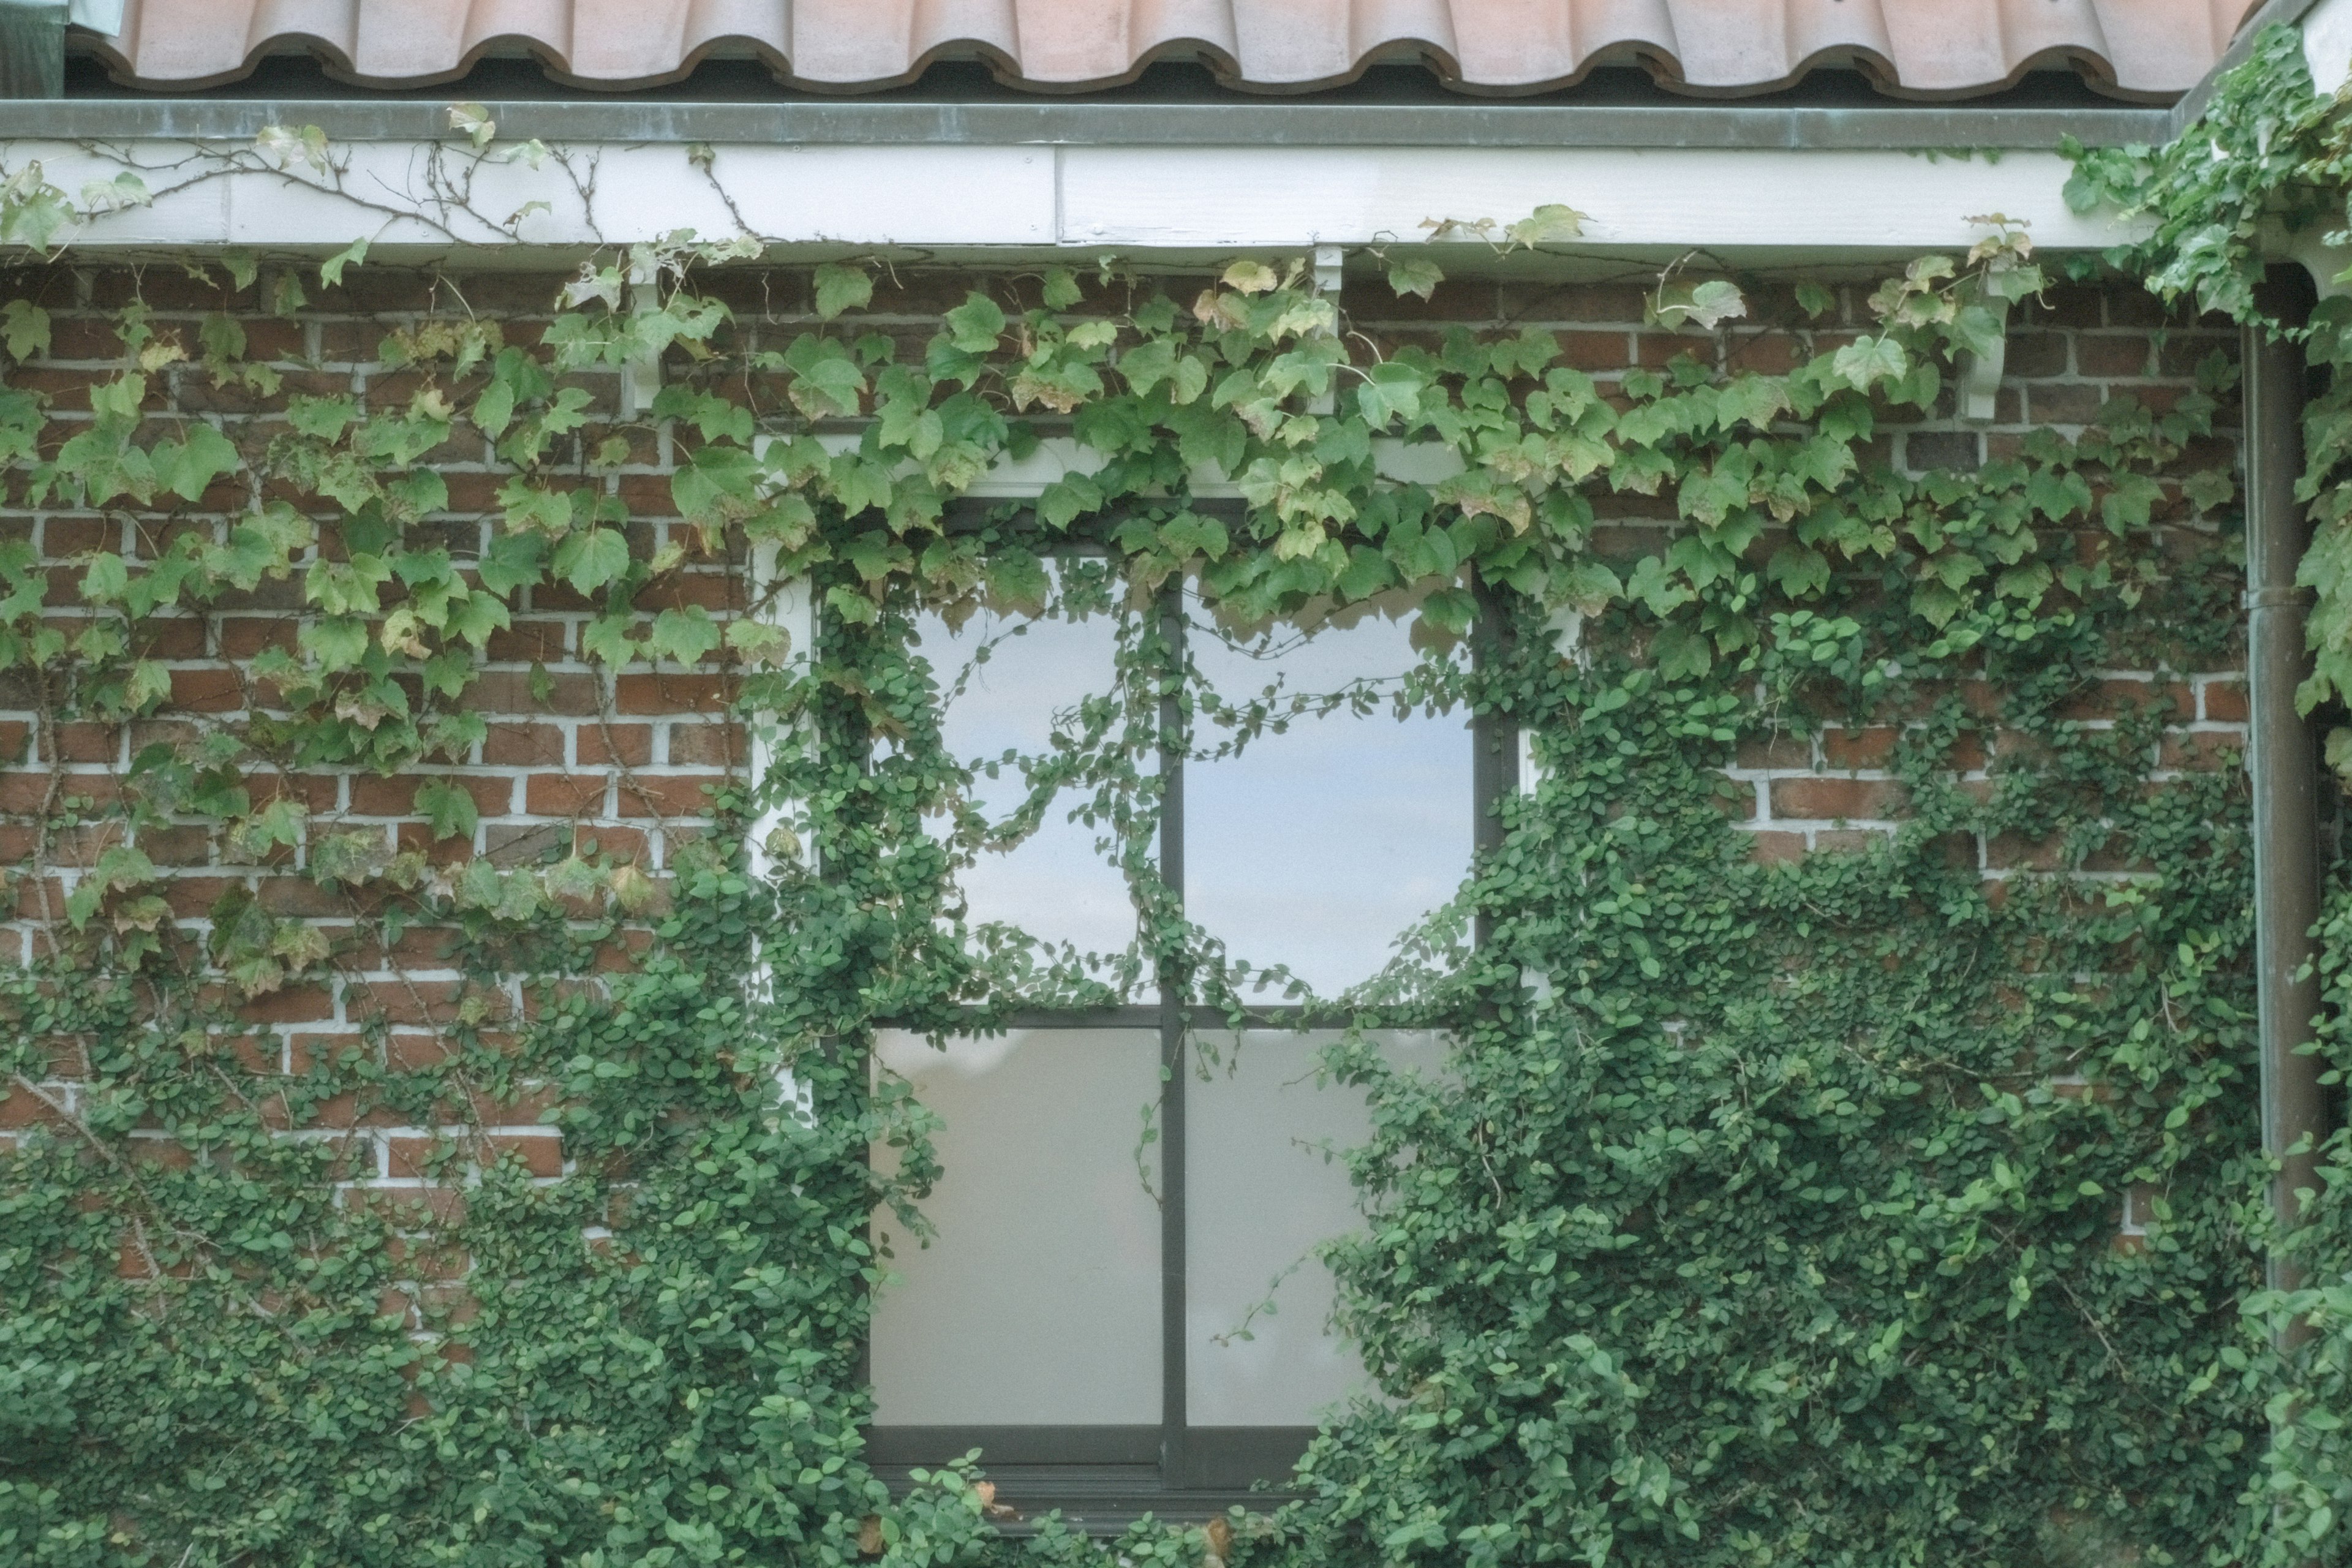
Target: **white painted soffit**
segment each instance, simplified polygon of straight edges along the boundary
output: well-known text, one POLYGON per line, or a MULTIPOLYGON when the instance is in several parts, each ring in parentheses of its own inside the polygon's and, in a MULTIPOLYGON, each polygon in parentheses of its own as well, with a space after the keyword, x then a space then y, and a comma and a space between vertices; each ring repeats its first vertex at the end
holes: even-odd
MULTIPOLYGON (((568 250, 653 239, 683 227, 712 239, 749 231, 775 244, 807 248, 1066 252, 1080 256, 1423 243, 1435 220, 1510 222, 1558 203, 1587 215, 1572 251, 1611 256, 1690 248, 1875 255, 1966 246, 1983 235, 1982 214, 2024 221, 2042 247, 2096 249, 2132 237, 2106 217, 2072 214, 2061 195, 2071 166, 2055 153, 2016 151, 1989 158, 1871 150, 1543 148, 1148 147, 1067 145, 719 145, 706 176, 679 144, 574 144, 560 151, 574 170, 474 161, 445 142, 362 141, 336 147, 344 196, 303 165, 190 180, 191 142, 162 141, 114 144, 145 173, 155 203, 100 217, 73 237, 77 244, 127 247, 225 246, 335 249, 363 237, 392 252, 568 250), (467 209, 442 200, 457 174, 470 184, 467 209)), ((39 160, 46 180, 70 192, 113 179, 122 164, 76 142, 0 141, 0 171, 39 160)))

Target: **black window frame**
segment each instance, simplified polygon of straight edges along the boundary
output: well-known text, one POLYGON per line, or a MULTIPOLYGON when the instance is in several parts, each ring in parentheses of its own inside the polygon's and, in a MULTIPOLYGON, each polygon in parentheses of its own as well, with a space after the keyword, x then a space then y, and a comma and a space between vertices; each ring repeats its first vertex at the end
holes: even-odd
MULTIPOLYGON (((1158 1002, 1082 1008, 1016 1009, 1000 1017, 1008 1028, 1157 1030, 1160 1048, 1160 1421, 1150 1426, 866 1426, 867 1458, 895 1493, 911 1485, 911 1471, 936 1468, 977 1448, 1000 1500, 1014 1511, 1003 1523, 1018 1534, 1024 1520, 1055 1509, 1091 1534, 1117 1534, 1146 1513, 1176 1522, 1205 1521, 1237 1503, 1270 1501, 1318 1429, 1311 1426, 1202 1426, 1189 1421, 1186 1104, 1192 1040, 1202 1030, 1231 1031, 1236 1018, 1222 1006, 1186 1002, 1184 976, 1163 967, 1158 1002)), ((1469 722, 1473 864, 1486 858, 1503 841, 1500 805, 1518 788, 1518 728, 1500 714, 1474 708, 1469 722)), ((1181 903, 1184 895, 1184 748, 1171 742, 1183 732, 1181 690, 1171 687, 1160 700, 1158 722, 1162 796, 1157 855, 1161 879, 1181 903)), ((950 503, 945 524, 951 531, 976 531, 1034 510, 1017 498, 962 498, 950 503)), ((1300 1030, 1348 1021, 1296 1003, 1248 1008, 1239 1026, 1300 1030)), ((1479 588, 1479 610, 1469 640, 1474 673, 1486 668, 1501 651, 1507 619, 1479 588)), ((1160 589, 1160 636, 1181 667, 1190 629, 1181 576, 1160 589)), ((1246 516, 1245 503, 1221 498, 1192 500, 1189 510, 1237 524, 1246 516)), ((1101 551, 1074 531, 1051 553, 1080 557, 1101 551)), ((1483 913, 1474 921, 1474 946, 1490 942, 1490 921, 1483 913)), ((871 1331, 861 1354, 861 1376, 871 1384, 871 1331)), ((1114 523, 1122 513, 1107 510, 1094 522, 1114 523)))

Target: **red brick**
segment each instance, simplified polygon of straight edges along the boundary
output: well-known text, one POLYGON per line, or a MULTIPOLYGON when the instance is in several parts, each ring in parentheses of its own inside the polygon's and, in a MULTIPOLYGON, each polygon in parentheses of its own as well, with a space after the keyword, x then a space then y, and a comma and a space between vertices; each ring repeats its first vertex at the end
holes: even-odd
MULTIPOLYGON (((347 1016, 356 1020, 380 1016, 391 1024, 414 1026, 446 1025, 456 1020, 459 1005, 469 989, 462 981, 394 980, 348 983, 343 990, 347 1016)), ((495 1001, 493 994, 477 990, 473 993, 495 1001)))
POLYGON ((1885 819, 1900 815, 1906 804, 1906 794, 1898 784, 1830 778, 1776 779, 1769 784, 1772 816, 1780 819, 1885 819))
POLYGON ((2161 742, 2158 763, 2162 768, 2208 772, 2242 760, 2248 742, 2242 731, 2222 731, 2168 732, 2161 742))
POLYGON ((1501 287, 1499 308, 1505 319, 1519 321, 1604 321, 1633 323, 1643 321, 1647 295, 1642 288, 1623 285, 1585 284, 1523 284, 1506 281, 1501 287))
POLYGON ((158 867, 185 867, 205 865, 209 858, 210 840, 208 830, 202 826, 189 826, 142 828, 139 836, 139 847, 158 867))
POLYGON ((583 715, 597 711, 597 679, 585 673, 551 673, 546 676, 544 700, 533 692, 533 676, 522 671, 486 671, 478 676, 467 692, 467 706, 485 713, 583 715))
POLYGON ((667 762, 673 765, 688 766, 740 767, 747 761, 748 739, 741 726, 731 723, 709 723, 680 721, 670 726, 667 762))
POLYGON ((0 1127, 19 1128, 62 1122, 60 1112, 52 1102, 63 1103, 64 1085, 43 1085, 38 1095, 19 1084, 0 1086, 0 1127))
POLYGON ((501 766, 563 765, 566 732, 552 725, 524 723, 495 723, 490 725, 483 745, 483 761, 486 765, 501 766))
POLYGON ((551 1133, 546 1134, 494 1133, 486 1135, 485 1141, 499 1158, 518 1155, 533 1175, 546 1177, 562 1175, 563 1158, 561 1136, 551 1133))
POLYGON ((628 723, 583 723, 578 731, 578 760, 583 766, 646 766, 652 762, 652 726, 645 724, 628 723))
POLYGON ((2203 717, 2209 721, 2226 722, 2247 722, 2251 718, 2245 685, 2236 680, 2213 680, 2203 686, 2203 717))
POLYGON ((675 714, 723 710, 734 697, 735 679, 726 674, 697 671, 692 673, 623 675, 615 682, 617 710, 632 714, 675 714))
POLYGON ((2190 689, 2183 683, 2168 683, 2160 688, 2149 680, 2126 679, 2104 680, 2061 706, 2061 716, 2074 720, 2109 719, 2158 703, 2166 718, 2185 722, 2192 717, 2196 707, 2190 689))
POLYGON ((296 647, 297 624, 291 619, 279 617, 227 616, 219 620, 219 652, 226 658, 247 660, 269 647, 291 652, 296 647))
POLYGON ((1749 836, 1749 858, 1759 863, 1787 863, 1801 859, 1807 852, 1806 837, 1801 833, 1769 831, 1753 832, 1749 836))
POLYGON ((311 1022, 333 1018, 334 1011, 331 998, 324 988, 310 985, 293 985, 242 1002, 238 1009, 239 1016, 247 1023, 311 1022))
POLYGON ((2062 842, 2054 837, 2031 840, 2012 832, 1995 836, 1986 845, 1986 863, 1990 868, 2048 871, 2059 869, 2063 862, 2062 842))
POLYGON ((54 516, 43 521, 41 541, 44 555, 53 559, 69 557, 121 545, 121 531, 118 524, 105 519, 54 516))
MULTIPOLYGON (((352 813, 363 816, 405 816, 417 815, 413 800, 428 775, 403 774, 387 778, 362 777, 352 780, 352 813)), ((510 778, 460 774, 436 774, 429 777, 462 787, 473 799, 479 813, 488 816, 504 815, 510 809, 513 784, 510 778)))
POLYGON ((541 773, 528 779, 525 810, 533 816, 562 817, 601 815, 604 808, 608 780, 606 775, 541 773))
POLYGON ((485 647, 485 657, 490 661, 505 663, 559 662, 569 657, 570 623, 559 620, 523 620, 491 635, 485 647))
POLYGON ((519 1086, 511 1096, 502 1099, 478 1089, 468 1090, 467 1111, 474 1122, 485 1126, 526 1127, 539 1124, 562 1101, 560 1093, 551 1086, 519 1086))
POLYGON ((710 810, 709 795, 720 782, 708 778, 636 773, 623 780, 618 791, 619 815, 625 817, 657 816, 664 817, 706 816, 710 810))
POLYGON ((1811 742, 1806 736, 1784 732, 1777 732, 1769 736, 1742 738, 1735 753, 1736 766, 1755 769, 1804 769, 1812 766, 1811 742))
POLYGON ((404 1071, 434 1067, 447 1059, 450 1050, 446 1041, 438 1034, 413 1031, 393 1030, 385 1037, 385 1064, 391 1070, 404 1071))
POLYGON ((235 671, 223 668, 176 668, 171 671, 171 703, 177 708, 201 712, 225 712, 241 710, 246 705, 245 696, 235 671))
POLYGON ((1858 770, 1885 768, 1890 761, 1901 733, 1892 727, 1874 727, 1858 730, 1831 728, 1822 732, 1823 752, 1826 766, 1835 769, 1858 770))
POLYGON ((2143 377, 2152 373, 2154 357, 2152 341, 2144 333, 2124 334, 2083 334, 2076 339, 2077 362, 2083 375, 2094 377, 2143 377))

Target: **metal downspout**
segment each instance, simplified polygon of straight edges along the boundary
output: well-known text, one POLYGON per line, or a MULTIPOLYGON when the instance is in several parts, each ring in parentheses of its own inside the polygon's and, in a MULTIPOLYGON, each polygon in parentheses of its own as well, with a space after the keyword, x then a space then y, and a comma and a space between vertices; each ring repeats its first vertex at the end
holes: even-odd
POLYGON ((0 99, 60 99, 63 95, 64 43, 68 14, 67 0, 0 0, 0 99))
MULTIPOLYGON (((2247 479, 2247 595, 2251 721, 2249 755, 2252 796, 2262 1129, 2264 1151, 2282 1163, 2271 1200, 2283 1230, 2300 1221, 2303 1190, 2317 1188, 2315 1147, 2323 1134, 2322 1062, 2298 1049, 2311 1043, 2320 1003, 2313 929, 2319 917, 2317 761, 2311 728, 2295 707, 2295 690, 2309 668, 2305 633, 2310 594, 2295 585, 2296 571, 2311 534, 2308 517, 2294 493, 2301 469, 2305 366, 2300 347, 2250 326, 2243 334, 2245 460, 2247 479)), ((2306 319, 2314 300, 2310 279, 2301 268, 2276 268, 2257 294, 2263 314, 2294 324, 2306 319)), ((2273 1251, 2268 1262, 2268 1282, 2275 1289, 2293 1290, 2303 1283, 2301 1267, 2273 1251)), ((2309 1336, 2308 1323, 2296 1318, 2279 1332, 2280 1349, 2291 1348, 2309 1336)))

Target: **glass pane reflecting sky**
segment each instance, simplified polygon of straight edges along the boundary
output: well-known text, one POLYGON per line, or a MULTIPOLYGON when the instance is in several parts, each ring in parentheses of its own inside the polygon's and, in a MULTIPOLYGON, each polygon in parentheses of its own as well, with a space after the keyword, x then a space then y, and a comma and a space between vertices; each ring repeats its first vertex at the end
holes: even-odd
MULTIPOLYGON (((1396 935, 1454 896, 1474 848, 1473 751, 1466 713, 1393 715, 1391 681, 1371 710, 1293 718, 1285 733, 1264 733, 1248 742, 1238 755, 1188 764, 1185 784, 1186 908, 1191 918, 1224 942, 1232 957, 1258 965, 1285 964, 1324 996, 1370 977, 1389 960, 1396 935)), ((1405 623, 1373 615, 1304 637, 1289 627, 1245 640, 1221 634, 1195 605, 1190 647, 1202 675, 1227 702, 1238 707, 1279 680, 1282 694, 1333 692, 1355 679, 1399 677, 1417 662, 1405 623)), ((1205 722, 1196 726, 1195 748, 1213 749, 1223 733, 1205 722)))
MULTIPOLYGON (((970 669, 961 691, 951 696, 942 721, 946 747, 960 762, 993 761, 1010 750, 1032 756, 1048 750, 1057 713, 1070 715, 1083 699, 1113 690, 1116 625, 1108 614, 1078 618, 1007 616, 982 610, 952 632, 936 614, 917 619, 917 648, 930 663, 944 692, 970 669), (975 666, 972 661, 984 647, 989 657, 975 666)), ((1097 841, 1108 831, 1067 819, 1086 796, 1067 789, 1059 795, 1033 836, 1007 853, 984 852, 962 878, 971 921, 1011 923, 1047 942, 1072 942, 1083 952, 1123 952, 1134 938, 1138 921, 1124 878, 1097 841)), ((992 779, 982 771, 974 784, 978 803, 992 820, 1001 820, 1023 802, 1028 787, 1018 767, 1007 764, 992 779)))

